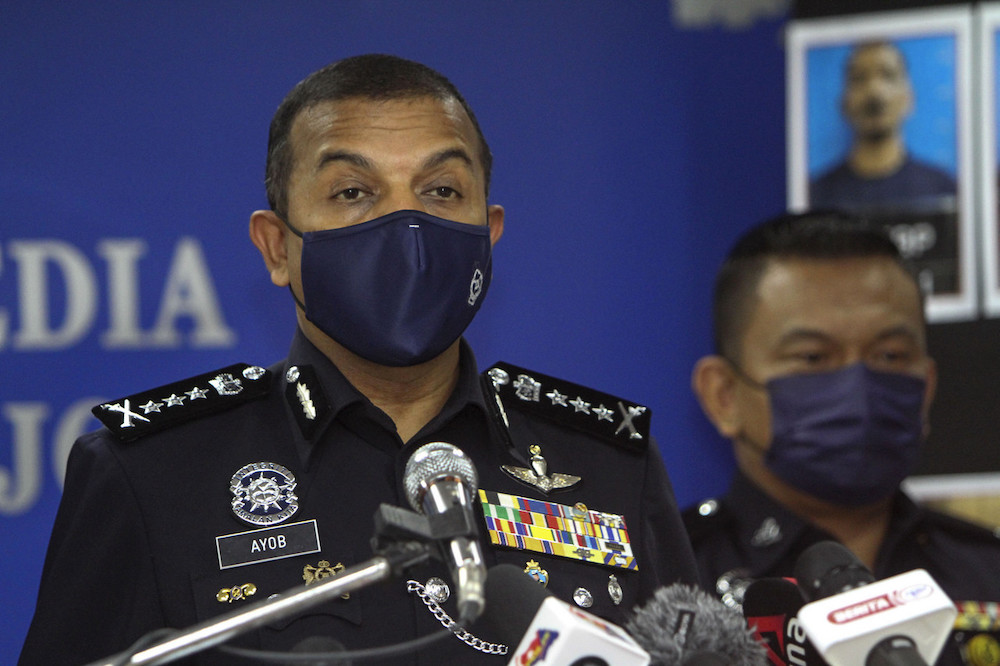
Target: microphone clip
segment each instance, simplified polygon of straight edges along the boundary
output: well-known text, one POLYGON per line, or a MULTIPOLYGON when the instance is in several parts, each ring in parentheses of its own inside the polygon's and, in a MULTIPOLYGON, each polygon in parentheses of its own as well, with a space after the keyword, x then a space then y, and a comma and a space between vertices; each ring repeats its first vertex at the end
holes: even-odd
POLYGON ((459 505, 451 506, 441 512, 430 516, 400 507, 382 503, 374 515, 375 535, 372 539, 373 552, 386 558, 391 564, 394 575, 399 576, 408 568, 420 563, 432 556, 439 560, 445 560, 440 548, 431 548, 432 544, 443 546, 448 540, 459 537, 477 538, 477 529, 472 514, 459 505))

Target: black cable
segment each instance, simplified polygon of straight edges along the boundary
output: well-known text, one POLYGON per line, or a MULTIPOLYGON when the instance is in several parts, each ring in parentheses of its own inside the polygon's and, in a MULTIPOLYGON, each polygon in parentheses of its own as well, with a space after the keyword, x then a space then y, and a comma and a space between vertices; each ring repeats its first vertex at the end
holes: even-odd
POLYGON ((453 634, 448 628, 407 641, 385 646, 345 651, 313 653, 297 653, 277 651, 268 651, 222 645, 215 647, 218 651, 256 661, 284 664, 302 662, 343 661, 363 661, 394 656, 418 651, 453 634))
POLYGON ((160 642, 178 631, 170 628, 162 628, 150 632, 139 638, 124 651, 115 656, 111 662, 112 666, 126 666, 133 656, 144 649, 152 645, 160 642))

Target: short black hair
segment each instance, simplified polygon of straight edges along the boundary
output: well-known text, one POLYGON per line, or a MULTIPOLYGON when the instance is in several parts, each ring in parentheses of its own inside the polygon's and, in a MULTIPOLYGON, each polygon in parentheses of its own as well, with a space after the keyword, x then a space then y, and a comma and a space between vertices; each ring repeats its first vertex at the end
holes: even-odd
POLYGON ((491 152, 473 111, 454 85, 440 73, 422 64, 392 55, 368 54, 348 58, 335 62, 313 73, 294 87, 280 104, 270 124, 265 176, 265 187, 270 208, 282 218, 286 217, 288 183, 293 166, 293 158, 290 142, 290 133, 295 120, 302 111, 323 102, 351 99, 365 99, 380 101, 429 97, 440 100, 456 100, 466 112, 477 134, 481 161, 488 195, 492 162, 491 152))
POLYGON ((904 75, 909 76, 909 65, 906 57, 899 45, 892 41, 885 39, 872 39, 855 43, 851 48, 847 58, 844 63, 844 75, 845 81, 850 75, 850 69, 854 62, 858 54, 862 51, 877 48, 888 48, 896 53, 902 67, 904 75))
POLYGON ((803 213, 787 213, 767 220, 752 228, 739 238, 728 254, 716 277, 713 298, 714 343, 716 352, 734 362, 740 363, 740 346, 755 305, 757 287, 771 260, 800 259, 830 259, 872 257, 883 257, 895 261, 912 279, 913 273, 888 235, 880 226, 863 217, 837 211, 811 211, 803 213))

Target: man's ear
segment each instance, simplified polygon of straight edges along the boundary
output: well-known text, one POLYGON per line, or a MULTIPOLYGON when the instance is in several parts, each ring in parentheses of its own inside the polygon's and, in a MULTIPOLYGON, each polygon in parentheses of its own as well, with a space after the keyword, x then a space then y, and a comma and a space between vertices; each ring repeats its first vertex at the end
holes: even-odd
POLYGON ((709 355, 698 360, 694 367, 691 380, 692 388, 705 414, 724 438, 733 439, 741 433, 742 425, 735 394, 737 378, 733 369, 729 362, 719 355, 709 355))
POLYGON ((929 364, 925 380, 926 384, 922 409, 923 423, 923 436, 926 440, 930 433, 930 425, 929 416, 931 407, 936 394, 937 376, 936 362, 932 359, 928 359, 929 364))
POLYGON ((496 204, 487 206, 487 214, 490 231, 491 246, 496 244, 503 234, 504 224, 504 210, 502 206, 496 204))
POLYGON ((271 277, 272 284, 285 288, 289 283, 289 273, 286 237, 289 232, 286 226, 278 215, 271 210, 257 210, 252 213, 250 218, 249 231, 250 238, 261 254, 271 277))

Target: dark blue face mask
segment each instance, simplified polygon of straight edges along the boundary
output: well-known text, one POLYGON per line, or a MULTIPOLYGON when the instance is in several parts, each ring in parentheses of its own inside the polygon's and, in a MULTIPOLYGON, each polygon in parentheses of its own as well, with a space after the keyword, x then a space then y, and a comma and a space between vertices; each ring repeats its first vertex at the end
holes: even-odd
POLYGON ((304 303, 297 300, 307 319, 334 340, 358 356, 382 365, 399 367, 419 364, 440 355, 463 333, 479 309, 491 281, 491 247, 489 227, 451 221, 413 210, 401 210, 351 227, 301 233, 285 221, 291 231, 302 237, 301 277, 304 303))
POLYGON ((772 441, 764 463, 781 479, 800 490, 833 504, 855 506, 869 504, 888 497, 914 469, 923 432, 922 409, 926 383, 923 379, 904 374, 875 371, 860 362, 835 371, 784 376, 766 382, 772 413, 772 441))

